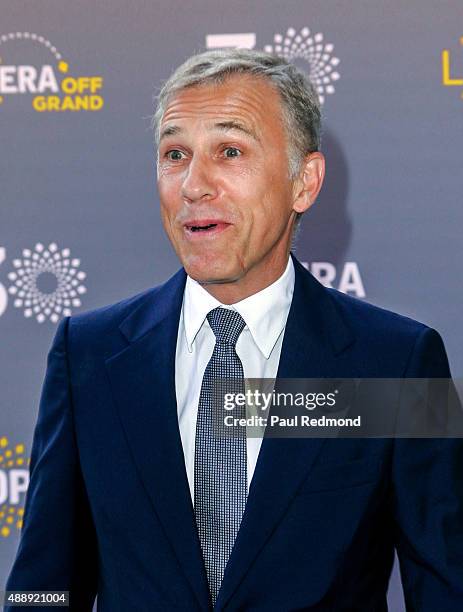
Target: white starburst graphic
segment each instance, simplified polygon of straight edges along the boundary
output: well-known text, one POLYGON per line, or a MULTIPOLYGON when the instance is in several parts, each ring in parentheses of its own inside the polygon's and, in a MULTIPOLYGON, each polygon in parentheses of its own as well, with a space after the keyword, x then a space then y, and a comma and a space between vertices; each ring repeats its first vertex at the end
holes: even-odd
POLYGON ((291 61, 299 58, 307 61, 309 68, 309 76, 319 95, 320 103, 324 103, 326 94, 333 94, 335 90, 333 83, 339 79, 340 75, 336 68, 341 61, 332 54, 334 48, 332 44, 324 42, 323 33, 317 33, 312 36, 309 27, 302 28, 298 34, 294 28, 289 27, 285 35, 275 33, 274 40, 274 45, 265 45, 264 50, 271 53, 275 53, 291 61))
POLYGON ((76 258, 71 258, 70 248, 59 250, 56 244, 52 243, 46 248, 41 243, 37 243, 33 249, 22 249, 23 259, 13 259, 14 270, 7 275, 12 284, 8 288, 9 295, 16 296, 13 303, 16 308, 23 308, 25 318, 34 316, 39 323, 43 323, 47 318, 55 324, 61 316, 69 316, 73 313, 71 308, 81 306, 79 295, 86 293, 86 287, 81 283, 86 277, 85 272, 79 270, 80 260, 76 258), (41 291, 37 285, 38 278, 45 273, 50 273, 56 277, 56 288, 49 293, 41 291))

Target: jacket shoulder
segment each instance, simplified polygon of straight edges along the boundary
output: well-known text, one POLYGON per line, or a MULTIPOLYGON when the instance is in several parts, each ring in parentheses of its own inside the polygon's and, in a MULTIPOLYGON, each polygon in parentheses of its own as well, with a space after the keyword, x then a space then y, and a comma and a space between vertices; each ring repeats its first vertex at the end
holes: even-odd
POLYGON ((343 319, 348 320, 350 326, 354 328, 356 332, 363 332, 369 335, 378 335, 391 334, 395 337, 415 337, 431 327, 423 323, 409 317, 359 299, 330 288, 327 291, 336 308, 343 319))
POLYGON ((412 377, 431 376, 449 377, 448 360, 442 338, 436 330, 421 322, 408 317, 347 295, 333 289, 328 289, 328 294, 340 316, 350 328, 355 340, 356 352, 377 376, 395 377, 404 375, 412 377))
POLYGON ((138 311, 147 313, 154 312, 157 307, 162 305, 163 297, 168 297, 168 289, 179 276, 173 275, 168 281, 108 305, 93 309, 74 315, 69 318, 67 341, 69 351, 78 354, 82 358, 100 355, 107 356, 127 346, 127 341, 119 329, 124 320, 138 311))
POLYGON ((79 329, 92 328, 94 331, 101 327, 117 327, 124 319, 127 315, 151 297, 154 297, 156 293, 162 285, 159 285, 122 299, 116 302, 73 315, 70 319, 70 326, 75 329, 79 329))

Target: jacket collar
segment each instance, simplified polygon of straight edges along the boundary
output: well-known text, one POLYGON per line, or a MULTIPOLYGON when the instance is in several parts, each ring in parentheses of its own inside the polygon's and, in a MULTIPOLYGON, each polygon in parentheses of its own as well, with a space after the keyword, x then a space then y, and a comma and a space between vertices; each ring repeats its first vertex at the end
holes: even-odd
MULTIPOLYGON (((353 340, 353 335, 337 310, 333 300, 329 296, 329 291, 309 273, 291 252, 295 275, 294 293, 284 336, 293 335, 291 330, 296 324, 302 327, 303 334, 310 336, 314 342, 328 343, 335 354, 342 352, 353 340)), ((184 268, 180 268, 167 282, 152 290, 145 301, 124 319, 118 328, 129 342, 134 342, 170 316, 179 319, 183 299, 183 295, 187 276, 184 268)))

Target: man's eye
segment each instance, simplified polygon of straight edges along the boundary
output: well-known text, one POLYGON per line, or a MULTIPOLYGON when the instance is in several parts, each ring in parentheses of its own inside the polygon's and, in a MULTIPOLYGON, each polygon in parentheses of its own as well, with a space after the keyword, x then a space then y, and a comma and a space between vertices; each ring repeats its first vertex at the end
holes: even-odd
POLYGON ((235 147, 227 147, 224 151, 225 156, 229 158, 237 157, 241 155, 241 151, 237 148, 235 147))
POLYGON ((171 150, 166 153, 167 160, 168 159, 172 161, 178 161, 182 159, 183 159, 183 154, 181 151, 177 150, 171 150))

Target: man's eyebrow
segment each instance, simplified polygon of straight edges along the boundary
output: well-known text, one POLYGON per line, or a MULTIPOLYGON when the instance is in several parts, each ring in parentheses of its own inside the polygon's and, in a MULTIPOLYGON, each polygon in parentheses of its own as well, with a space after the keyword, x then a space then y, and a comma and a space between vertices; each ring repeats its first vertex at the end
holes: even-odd
POLYGON ((250 128, 235 120, 229 120, 227 121, 222 121, 214 124, 214 128, 218 128, 218 129, 223 131, 236 130, 246 134, 258 142, 260 142, 260 140, 255 132, 250 128))
POLYGON ((171 125, 166 127, 161 131, 160 137, 160 141, 164 138, 170 136, 176 135, 181 132, 182 132, 182 128, 179 126, 175 125, 171 125))
MULTIPOLYGON (((239 131, 249 136, 260 143, 260 139, 254 131, 240 122, 235 120, 219 121, 213 125, 211 129, 217 129, 224 132, 232 130, 239 131)), ((166 137, 178 135, 184 131, 179 125, 172 124, 161 130, 160 141, 166 137)))

